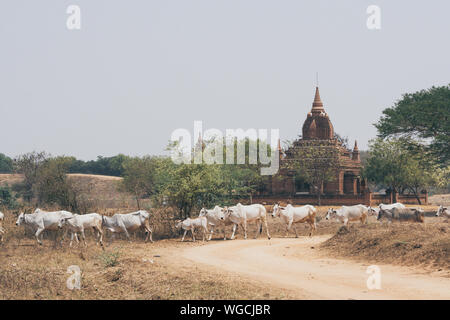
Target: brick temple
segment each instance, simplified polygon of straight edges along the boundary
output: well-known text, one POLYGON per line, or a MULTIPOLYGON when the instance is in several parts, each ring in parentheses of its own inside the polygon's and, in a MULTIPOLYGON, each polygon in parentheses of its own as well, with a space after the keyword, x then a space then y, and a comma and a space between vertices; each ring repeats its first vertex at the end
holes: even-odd
MULTIPOLYGON (((287 150, 282 150, 280 142, 278 146, 280 157, 280 169, 278 174, 269 178, 263 191, 253 199, 265 203, 273 203, 279 201, 287 201, 295 205, 308 204, 316 204, 317 198, 311 187, 296 175, 295 171, 289 169, 288 162, 295 160, 296 149, 306 147, 322 147, 333 148, 332 156, 340 158, 336 159, 339 164, 335 171, 335 177, 321 186, 321 204, 326 205, 348 205, 359 204, 374 205, 378 203, 391 203, 393 199, 392 194, 372 194, 367 186, 367 181, 361 177, 362 164, 356 140, 353 149, 348 149, 335 134, 333 125, 322 103, 318 87, 316 87, 314 99, 311 110, 307 115, 302 127, 302 134, 299 139, 295 140, 287 150)), ((416 203, 414 198, 410 196, 402 196, 397 199, 407 203, 416 203)), ((423 202, 427 203, 427 195, 423 194, 423 202)))
POLYGON ((286 169, 286 163, 292 160, 296 153, 293 149, 300 148, 307 146, 318 147, 325 146, 329 148, 336 148, 333 154, 338 156, 340 165, 336 172, 334 180, 326 183, 322 186, 322 194, 348 194, 355 195, 362 194, 365 189, 365 182, 361 177, 361 166, 360 155, 356 140, 353 150, 347 149, 339 140, 335 135, 333 125, 325 109, 320 97, 319 88, 316 87, 315 95, 311 110, 307 115, 306 119, 303 124, 301 138, 294 141, 292 146, 284 152, 279 145, 280 157, 280 174, 281 178, 271 180, 271 193, 278 195, 287 195, 308 194, 313 193, 309 185, 299 178, 295 176, 295 172, 286 169))

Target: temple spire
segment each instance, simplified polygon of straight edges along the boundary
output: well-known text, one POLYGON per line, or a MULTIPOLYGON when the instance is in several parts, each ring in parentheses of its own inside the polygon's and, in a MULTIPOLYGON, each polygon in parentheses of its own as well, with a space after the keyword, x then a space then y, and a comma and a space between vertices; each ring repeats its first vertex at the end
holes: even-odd
POLYGON ((357 145, 357 141, 355 139, 355 143, 352 153, 352 160, 359 161, 360 161, 360 153, 357 145))
POLYGON ((319 88, 317 85, 316 87, 314 101, 312 106, 312 110, 310 111, 314 112, 312 113, 317 112, 315 113, 324 111, 323 104, 320 97, 319 88))
POLYGON ((278 145, 277 149, 278 151, 279 160, 282 160, 283 156, 283 151, 281 145, 281 141, 282 140, 278 139, 278 145))

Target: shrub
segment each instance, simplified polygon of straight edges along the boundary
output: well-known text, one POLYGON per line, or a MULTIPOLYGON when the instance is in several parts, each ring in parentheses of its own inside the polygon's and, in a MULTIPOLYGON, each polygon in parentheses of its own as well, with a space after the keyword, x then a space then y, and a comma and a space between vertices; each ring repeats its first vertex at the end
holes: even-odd
POLYGON ((11 190, 9 186, 0 186, 0 207, 6 208, 11 210, 16 209, 17 209, 19 205, 16 200, 16 199, 13 195, 11 190))
POLYGON ((119 249, 116 249, 112 251, 106 251, 99 255, 99 258, 105 268, 117 266, 119 263, 119 258, 121 254, 119 249))

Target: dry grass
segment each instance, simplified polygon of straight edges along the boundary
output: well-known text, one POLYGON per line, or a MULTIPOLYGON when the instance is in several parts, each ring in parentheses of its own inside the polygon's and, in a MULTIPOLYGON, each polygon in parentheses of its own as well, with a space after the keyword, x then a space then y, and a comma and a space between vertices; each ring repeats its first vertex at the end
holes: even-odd
POLYGON ((436 271, 437 270, 444 271, 450 277, 450 223, 444 222, 443 218, 431 218, 426 218, 425 224, 413 223, 370 223, 366 225, 354 225, 349 228, 341 227, 335 235, 324 243, 321 247, 331 256, 349 258, 376 263, 380 263, 404 265, 412 266, 413 265, 436 271))
POLYGON ((450 205, 450 194, 443 194, 441 195, 434 195, 430 197, 428 202, 433 205, 440 206, 438 205, 443 205, 447 206, 450 205))
POLYGON ((0 185, 7 185, 5 184, 12 185, 23 181, 23 175, 19 174, 0 174, 0 185))
POLYGON ((163 240, 153 244, 133 243, 117 241, 106 249, 106 253, 119 252, 117 265, 111 266, 104 264, 101 258, 105 253, 91 241, 89 248, 53 248, 49 242, 44 243, 44 247, 37 247, 32 239, 20 243, 10 243, 0 249, 0 299, 275 299, 290 298, 289 294, 278 289, 265 288, 263 284, 242 279, 237 275, 220 273, 212 270, 199 269, 193 263, 175 256, 180 248, 199 244, 183 243, 173 240, 163 240), (66 286, 67 278, 71 275, 66 273, 69 265, 78 265, 82 271, 82 290, 69 290, 66 286))

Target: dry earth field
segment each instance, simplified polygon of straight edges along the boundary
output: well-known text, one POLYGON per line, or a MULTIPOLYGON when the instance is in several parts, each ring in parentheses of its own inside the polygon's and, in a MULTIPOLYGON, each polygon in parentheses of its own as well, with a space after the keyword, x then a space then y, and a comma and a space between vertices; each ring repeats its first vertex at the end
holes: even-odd
MULTIPOLYGON (((191 238, 187 237, 188 242, 181 243, 178 233, 175 238, 158 240, 154 243, 143 243, 141 235, 137 234, 131 243, 122 239, 106 243, 105 251, 95 245, 92 235, 88 234, 88 247, 78 246, 69 249, 67 240, 61 245, 54 246, 51 234, 46 234, 43 246, 38 246, 34 238, 25 232, 23 227, 15 227, 15 214, 6 211, 4 226, 7 231, 4 244, 0 244, 0 299, 316 299, 327 298, 350 299, 428 299, 433 298, 450 299, 450 223, 441 218, 432 217, 437 208, 436 204, 424 207, 428 213, 424 224, 380 224, 370 217, 368 225, 352 224, 349 229, 341 228, 339 223, 323 220, 327 207, 319 207, 318 232, 311 238, 307 237, 309 228, 305 225, 298 226, 300 236, 297 240, 293 232, 285 239, 284 229, 278 219, 269 218, 269 228, 273 237, 270 242, 262 234, 258 240, 242 240, 242 233, 238 232, 238 240, 221 241, 222 233, 216 233, 213 241, 192 243, 191 238), (370 263, 381 266, 383 278, 383 290, 369 291, 364 284, 368 276, 364 271, 370 263), (66 288, 67 268, 72 265, 78 265, 82 271, 82 290, 70 290, 66 288)), ((117 195, 124 206, 132 206, 132 199, 114 189, 117 178, 75 175, 74 179, 91 182, 94 194, 103 193, 105 201, 102 205, 105 211, 111 211, 107 204, 113 204, 117 195)), ((253 237, 257 228, 250 226, 249 237, 253 237)), ((5 181, 4 175, 0 175, 0 184, 5 181)), ((17 176, 10 176, 7 180, 15 179, 19 181, 17 176)), ((448 201, 448 195, 438 201, 448 201)))

